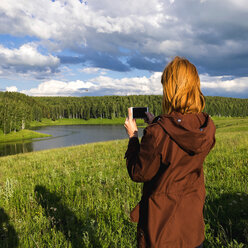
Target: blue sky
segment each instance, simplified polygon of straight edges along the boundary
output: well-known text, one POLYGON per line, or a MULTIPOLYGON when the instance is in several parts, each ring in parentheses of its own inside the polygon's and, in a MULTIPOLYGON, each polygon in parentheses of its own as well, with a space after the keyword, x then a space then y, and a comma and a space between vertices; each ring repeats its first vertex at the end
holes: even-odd
POLYGON ((93 0, 84 1, 76 0, 35 0, 31 1, 23 0, 0 0, 0 91, 18 91, 29 95, 40 96, 80 96, 146 94, 162 94, 160 80, 162 71, 167 63, 176 56, 184 56, 196 65, 201 79, 201 89, 204 95, 248 98, 248 27, 247 23, 248 7, 245 0, 150 0, 122 1, 105 0, 101 1, 93 0))

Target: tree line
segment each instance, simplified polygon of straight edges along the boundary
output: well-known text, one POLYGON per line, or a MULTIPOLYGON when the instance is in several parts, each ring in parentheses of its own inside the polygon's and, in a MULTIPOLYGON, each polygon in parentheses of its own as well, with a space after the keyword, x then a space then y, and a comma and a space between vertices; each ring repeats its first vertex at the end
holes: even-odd
MULTIPOLYGON (((148 106, 150 111, 156 116, 162 113, 162 109, 161 105, 162 99, 162 95, 141 95, 119 96, 111 96, 91 97, 87 96, 83 97, 33 97, 17 92, 0 92, 0 129, 5 134, 6 134, 12 131, 18 131, 25 128, 29 128, 31 121, 42 121, 42 118, 46 118, 54 120, 65 118, 73 119, 76 118, 87 120, 91 118, 104 118, 113 119, 119 117, 123 117, 127 116, 127 111, 128 107, 132 106, 136 107, 141 106, 148 106)), ((215 115, 222 116, 248 116, 248 99, 241 99, 237 98, 205 96, 206 105, 203 111, 213 116, 215 115)))

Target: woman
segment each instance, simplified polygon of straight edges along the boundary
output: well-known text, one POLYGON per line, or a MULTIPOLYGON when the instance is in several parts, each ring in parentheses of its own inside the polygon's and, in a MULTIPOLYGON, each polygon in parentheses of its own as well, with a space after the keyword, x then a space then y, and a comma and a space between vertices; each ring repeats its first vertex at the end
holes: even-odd
POLYGON ((125 122, 125 127, 130 139, 125 155, 128 172, 132 180, 136 182, 144 182, 142 198, 139 203, 130 214, 132 221, 137 222, 137 233, 138 247, 192 248, 201 247, 204 240, 204 230, 203 207, 205 199, 205 190, 203 168, 204 159, 215 145, 215 125, 207 113, 202 112, 205 106, 205 99, 200 89, 200 80, 195 66, 186 59, 176 57, 166 67, 162 75, 163 97, 162 104, 163 114, 155 118, 152 114, 147 113, 148 125, 145 129, 140 144, 138 137, 138 131, 135 120, 129 115, 125 122))

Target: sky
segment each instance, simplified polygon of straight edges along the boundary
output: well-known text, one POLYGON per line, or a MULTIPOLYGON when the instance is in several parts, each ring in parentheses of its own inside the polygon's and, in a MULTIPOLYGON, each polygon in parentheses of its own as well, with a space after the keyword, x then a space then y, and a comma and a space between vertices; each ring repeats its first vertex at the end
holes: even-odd
POLYGON ((201 80, 201 91, 206 96, 218 96, 244 98, 248 98, 248 7, 247 0, 127 0, 31 0, 0 0, 0 91, 17 91, 32 96, 94 96, 113 95, 162 94, 161 75, 164 68, 175 56, 183 56, 196 66, 201 80))

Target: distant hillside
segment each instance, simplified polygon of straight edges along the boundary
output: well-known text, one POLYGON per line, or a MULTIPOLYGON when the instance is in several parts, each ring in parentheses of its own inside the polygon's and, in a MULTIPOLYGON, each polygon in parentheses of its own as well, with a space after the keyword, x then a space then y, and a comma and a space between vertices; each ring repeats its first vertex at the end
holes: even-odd
MULTIPOLYGON (((62 118, 78 118, 87 120, 91 118, 105 118, 112 119, 118 117, 126 117, 128 107, 133 106, 149 106, 149 111, 157 115, 161 114, 161 107, 162 95, 142 95, 120 96, 83 97, 32 97, 16 92, 0 92, 0 128, 4 133, 8 133, 12 131, 18 131, 25 128, 28 128, 30 121, 34 120, 39 121, 44 118, 55 120, 62 118)), ((206 106, 203 111, 213 116, 215 115, 222 116, 248 116, 248 99, 244 99, 224 97, 218 97, 206 96, 206 106)))

